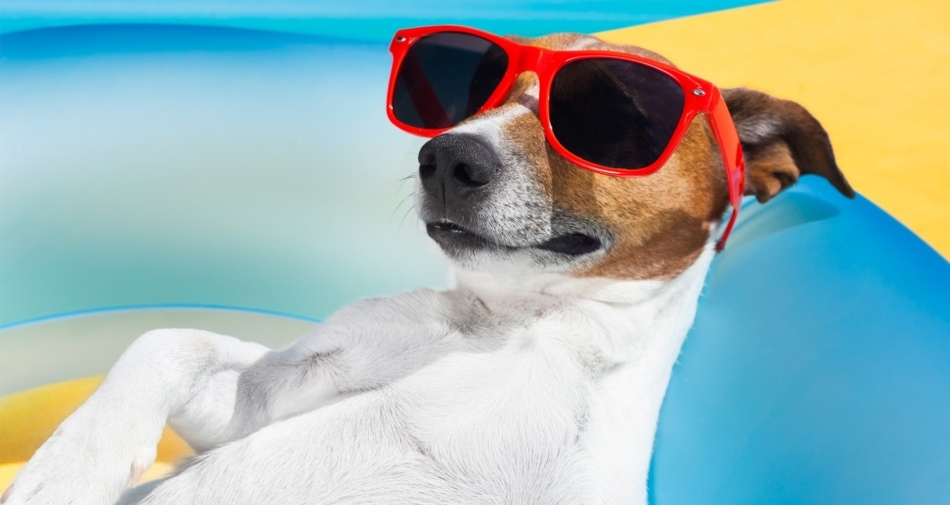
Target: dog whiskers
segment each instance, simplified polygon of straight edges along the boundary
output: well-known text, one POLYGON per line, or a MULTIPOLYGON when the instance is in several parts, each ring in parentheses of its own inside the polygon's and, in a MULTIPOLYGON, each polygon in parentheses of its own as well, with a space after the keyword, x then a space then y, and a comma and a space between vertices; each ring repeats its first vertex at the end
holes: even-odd
POLYGON ((398 229, 401 230, 407 218, 414 210, 414 206, 411 202, 409 206, 402 218, 400 221, 398 229))
MULTIPOLYGON (((391 217, 395 216, 396 214, 400 209, 406 202, 408 200, 413 196, 413 193, 410 193, 404 197, 398 202, 393 211, 391 215, 391 217)), ((410 203, 410 208, 412 208, 412 206, 410 203)))
POLYGON ((407 181, 413 180, 417 178, 417 172, 413 172, 408 175, 409 176, 402 177, 398 179, 399 182, 397 190, 401 190, 407 181))

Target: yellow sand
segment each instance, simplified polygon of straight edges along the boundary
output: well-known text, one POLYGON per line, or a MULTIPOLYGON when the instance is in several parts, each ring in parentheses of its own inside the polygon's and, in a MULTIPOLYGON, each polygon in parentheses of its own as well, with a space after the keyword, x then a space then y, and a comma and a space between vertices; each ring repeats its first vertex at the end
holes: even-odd
POLYGON ((671 58, 681 68, 725 87, 748 86, 800 102, 813 112, 829 131, 841 167, 855 189, 914 231, 946 258, 950 257, 950 117, 950 4, 947 0, 787 0, 607 32, 600 35, 609 41, 644 46, 671 58))

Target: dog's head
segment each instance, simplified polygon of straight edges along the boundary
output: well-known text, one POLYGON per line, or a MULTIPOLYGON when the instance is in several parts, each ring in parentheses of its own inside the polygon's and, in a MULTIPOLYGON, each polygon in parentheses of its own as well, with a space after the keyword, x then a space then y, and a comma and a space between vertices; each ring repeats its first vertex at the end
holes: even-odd
MULTIPOLYGON (((417 208, 429 234, 452 261, 464 269, 506 272, 564 272, 573 276, 630 279, 664 279, 674 277, 691 265, 708 245, 728 205, 728 189, 718 147, 706 122, 698 115, 665 165, 650 176, 623 178, 607 176, 581 169, 558 154, 547 142, 538 115, 538 77, 528 72, 521 74, 503 105, 470 118, 426 143, 419 152, 420 167, 416 194, 417 208)), ((765 202, 796 181, 801 174, 812 173, 826 177, 839 191, 850 197, 853 192, 836 165, 828 136, 817 120, 800 105, 747 89, 722 90, 740 137, 746 162, 746 192, 765 202)), ((518 42, 553 49, 609 49, 632 53, 668 63, 662 56, 637 47, 612 45, 588 36, 561 34, 518 42)))

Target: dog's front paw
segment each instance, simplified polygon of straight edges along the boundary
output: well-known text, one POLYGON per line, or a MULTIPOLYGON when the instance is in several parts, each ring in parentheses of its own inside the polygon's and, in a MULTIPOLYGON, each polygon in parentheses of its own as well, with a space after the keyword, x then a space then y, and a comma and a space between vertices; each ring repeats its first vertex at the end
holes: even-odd
POLYGON ((115 503, 124 489, 136 483, 155 458, 155 445, 139 444, 127 434, 116 434, 112 429, 116 427, 116 422, 89 423, 74 414, 46 441, 17 475, 9 489, 3 494, 2 505, 54 505, 63 504, 102 505, 115 503))

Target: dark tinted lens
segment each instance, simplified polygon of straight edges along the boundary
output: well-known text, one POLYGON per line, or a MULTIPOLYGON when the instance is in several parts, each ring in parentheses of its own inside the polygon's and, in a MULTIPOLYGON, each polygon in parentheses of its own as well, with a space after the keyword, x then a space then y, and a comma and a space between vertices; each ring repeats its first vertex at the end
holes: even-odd
POLYGON ((578 60, 568 64, 559 70, 553 81, 550 96, 550 118, 554 135, 567 150, 581 158, 600 165, 615 168, 636 169, 649 166, 659 158, 670 140, 684 109, 683 89, 674 79, 655 69, 629 61, 604 58, 578 60))
POLYGON ((483 105, 502 80, 508 65, 508 57, 502 48, 482 38, 473 35, 447 32, 432 35, 418 41, 409 49, 398 71, 393 97, 393 110, 397 118, 408 125, 423 128, 444 128, 452 126, 472 115, 483 105))

